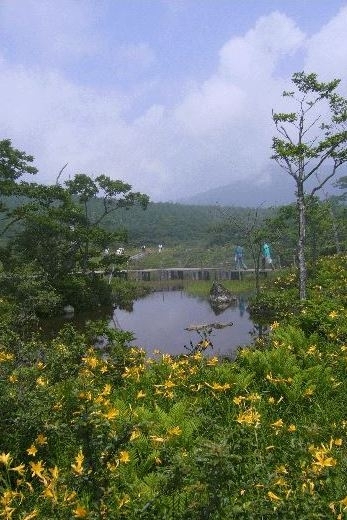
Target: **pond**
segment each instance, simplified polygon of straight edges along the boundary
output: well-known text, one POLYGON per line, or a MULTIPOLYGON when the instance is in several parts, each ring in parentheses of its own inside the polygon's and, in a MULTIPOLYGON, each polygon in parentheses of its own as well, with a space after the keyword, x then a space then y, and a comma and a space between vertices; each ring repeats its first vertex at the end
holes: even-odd
POLYGON ((194 345, 201 339, 198 332, 184 330, 192 325, 211 324, 228 324, 232 321, 233 325, 217 329, 213 328, 210 338, 214 348, 209 352, 214 355, 233 356, 238 346, 245 346, 251 343, 254 326, 247 311, 247 299, 241 296, 229 307, 222 311, 214 310, 207 299, 192 296, 181 290, 156 292, 134 302, 132 310, 115 309, 110 326, 133 332, 136 339, 131 344, 141 347, 151 354, 156 349, 164 353, 174 354, 187 353, 185 346, 190 346, 190 340, 194 345))

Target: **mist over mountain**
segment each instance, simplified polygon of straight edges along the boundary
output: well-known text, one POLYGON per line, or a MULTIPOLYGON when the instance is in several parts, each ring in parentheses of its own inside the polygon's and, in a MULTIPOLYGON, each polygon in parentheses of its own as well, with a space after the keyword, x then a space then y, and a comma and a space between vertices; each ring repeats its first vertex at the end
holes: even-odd
MULTIPOLYGON (((259 181, 256 180, 252 181, 248 179, 234 181, 231 183, 223 186, 219 186, 211 189, 185 198, 177 201, 182 204, 211 205, 217 204, 224 206, 251 207, 261 207, 279 206, 289 204, 295 201, 295 194, 296 186, 293 178, 281 169, 273 168, 267 174, 266 178, 262 177, 259 181)), ((330 195, 338 193, 331 184, 336 181, 339 176, 347 173, 341 171, 332 181, 325 186, 324 191, 320 190, 317 194, 320 198, 324 198, 326 192, 330 195)), ((311 182, 306 184, 307 192, 318 182, 314 177, 311 182)))

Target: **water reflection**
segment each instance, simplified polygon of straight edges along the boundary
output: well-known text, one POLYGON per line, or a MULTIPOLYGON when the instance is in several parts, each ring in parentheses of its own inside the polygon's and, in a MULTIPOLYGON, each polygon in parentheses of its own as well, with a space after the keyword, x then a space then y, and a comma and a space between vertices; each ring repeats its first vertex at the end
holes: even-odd
POLYGON ((124 330, 132 331, 136 339, 131 344, 141 346, 150 353, 156 349, 173 355, 187 352, 183 346, 199 341, 200 337, 196 330, 184 330, 195 325, 215 323, 233 323, 232 327, 212 328, 211 339, 214 347, 211 353, 215 355, 233 355, 238 346, 249 345, 252 341, 251 334, 254 326, 247 311, 247 299, 241 297, 224 309, 212 307, 208 300, 191 296, 182 291, 163 291, 153 293, 139 300, 135 301, 131 312, 123 309, 115 309, 110 325, 112 327, 116 326, 124 330))

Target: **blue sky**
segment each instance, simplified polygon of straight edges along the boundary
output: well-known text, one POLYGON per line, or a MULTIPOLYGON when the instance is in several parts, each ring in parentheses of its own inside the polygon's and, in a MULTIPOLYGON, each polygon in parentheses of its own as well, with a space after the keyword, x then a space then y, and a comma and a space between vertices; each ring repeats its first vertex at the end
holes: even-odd
POLYGON ((130 182, 135 190, 148 193, 153 200, 177 200, 186 195, 196 193, 241 179, 264 186, 268 180, 272 134, 271 109, 281 107, 281 93, 287 87, 292 73, 298 71, 317 72, 322 79, 341 78, 340 92, 347 96, 347 1, 328 0, 60 0, 0 0, 0 92, 2 102, 0 108, 1 138, 11 138, 14 145, 34 155, 40 173, 37 180, 53 183, 60 168, 66 163, 65 177, 80 172, 96 175, 102 173, 130 182))

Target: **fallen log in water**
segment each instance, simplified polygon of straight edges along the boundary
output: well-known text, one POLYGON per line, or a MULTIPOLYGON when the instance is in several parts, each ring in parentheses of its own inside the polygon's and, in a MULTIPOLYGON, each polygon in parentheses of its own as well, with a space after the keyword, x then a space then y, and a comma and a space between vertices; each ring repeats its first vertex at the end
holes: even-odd
POLYGON ((234 325, 233 324, 233 322, 229 322, 227 323, 221 323, 201 324, 196 325, 194 324, 190 325, 183 330, 192 331, 197 331, 211 329, 220 329, 234 325))

